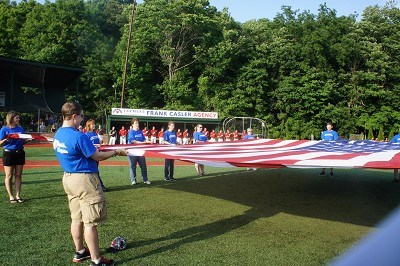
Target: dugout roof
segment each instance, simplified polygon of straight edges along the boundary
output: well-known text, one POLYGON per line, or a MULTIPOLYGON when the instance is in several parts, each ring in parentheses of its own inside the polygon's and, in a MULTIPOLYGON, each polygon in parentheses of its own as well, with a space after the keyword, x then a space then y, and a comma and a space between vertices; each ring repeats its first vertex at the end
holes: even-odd
POLYGON ((194 119, 188 118, 181 118, 177 117, 173 118, 157 117, 142 116, 134 115, 136 116, 122 115, 108 115, 107 124, 107 130, 109 130, 111 126, 117 122, 123 122, 127 125, 131 125, 131 119, 135 117, 139 119, 141 123, 145 123, 148 124, 152 122, 168 123, 169 121, 173 121, 176 123, 184 124, 184 128, 186 128, 190 125, 194 125, 199 123, 209 125, 219 125, 221 124, 221 120, 217 119, 204 119, 198 118, 194 119))
POLYGON ((78 90, 79 84, 78 79, 84 71, 83 69, 74 67, 44 63, 11 58, 0 56, 0 111, 5 111, 14 110, 20 112, 35 112, 39 110, 59 113, 62 105, 65 101, 65 93, 67 88, 72 84, 74 90, 78 90))

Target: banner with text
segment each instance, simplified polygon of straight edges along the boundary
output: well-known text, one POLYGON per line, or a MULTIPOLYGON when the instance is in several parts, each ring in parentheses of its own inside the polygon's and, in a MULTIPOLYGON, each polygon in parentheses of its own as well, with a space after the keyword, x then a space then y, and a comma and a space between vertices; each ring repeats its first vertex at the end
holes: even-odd
POLYGON ((174 118, 180 118, 203 119, 218 119, 218 112, 211 112, 189 111, 185 111, 163 110, 156 110, 138 109, 116 108, 112 108, 112 115, 116 115, 137 116, 153 117, 174 118))

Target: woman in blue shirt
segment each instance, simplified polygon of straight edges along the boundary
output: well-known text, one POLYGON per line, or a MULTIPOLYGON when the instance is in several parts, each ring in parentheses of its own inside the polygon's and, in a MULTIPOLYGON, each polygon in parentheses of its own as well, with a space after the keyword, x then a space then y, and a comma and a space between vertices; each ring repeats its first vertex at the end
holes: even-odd
MULTIPOLYGON (((205 142, 209 139, 207 137, 202 130, 203 128, 201 124, 198 124, 195 128, 195 132, 193 136, 194 143, 201 142, 205 142)), ((195 168, 199 176, 205 176, 204 165, 202 164, 195 163, 195 168)))
MULTIPOLYGON (((89 137, 90 141, 94 144, 95 147, 100 147, 101 143, 99 136, 95 129, 96 129, 95 120, 91 119, 89 119, 86 123, 85 128, 86 132, 85 134, 89 137)), ((98 171, 98 177, 103 191, 105 191, 107 190, 103 183, 103 182, 98 171)), ((97 162, 97 166, 99 166, 99 162, 97 162)))
POLYGON ((9 198, 10 203, 19 203, 24 202, 20 196, 21 191, 22 177, 23 165, 25 164, 25 160, 24 143, 29 140, 9 138, 8 137, 9 134, 20 134, 24 133, 24 129, 19 125, 20 117, 18 113, 14 111, 9 111, 6 116, 6 126, 3 126, 0 131, 0 144, 3 148, 3 163, 5 174, 5 184, 6 188, 9 198), (15 191, 16 193, 14 197, 13 190, 12 182, 13 174, 15 177, 15 191))

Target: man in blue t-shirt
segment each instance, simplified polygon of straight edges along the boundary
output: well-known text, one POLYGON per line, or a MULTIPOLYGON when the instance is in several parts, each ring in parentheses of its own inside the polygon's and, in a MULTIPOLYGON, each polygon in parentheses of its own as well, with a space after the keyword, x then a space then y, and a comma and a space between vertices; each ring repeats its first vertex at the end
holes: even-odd
MULTIPOLYGON (((164 144, 176 145, 177 143, 177 136, 174 130, 175 125, 174 122, 169 122, 168 125, 168 129, 164 134, 164 144)), ((164 180, 167 181, 175 181, 174 174, 174 159, 167 159, 169 158, 165 159, 164 176, 164 180)))
POLYGON ((81 262, 87 259, 91 258, 91 265, 114 265, 114 261, 101 257, 98 236, 97 225, 106 219, 107 213, 104 194, 98 178, 98 170, 97 161, 105 160, 117 155, 126 155, 125 150, 121 149, 104 152, 99 151, 90 140, 88 136, 79 131, 78 128, 83 120, 83 111, 81 105, 76 102, 67 102, 62 107, 63 125, 57 131, 54 137, 53 146, 58 160, 64 172, 63 179, 63 186, 68 198, 72 222, 70 228, 76 252, 73 258, 73 262, 81 262), (84 247, 83 239, 85 239, 88 249, 84 247))
MULTIPOLYGON (((330 122, 328 122, 326 128, 327 126, 327 130, 322 132, 321 133, 321 140, 326 141, 334 141, 338 140, 338 133, 331 128, 333 128, 333 124, 330 122)), ((322 172, 319 174, 322 176, 326 175, 325 174, 325 168, 322 168, 322 172)), ((333 176, 333 168, 330 168, 330 176, 333 176)))
MULTIPOLYGON (((148 178, 147 173, 147 169, 146 160, 144 156, 134 156, 130 155, 128 156, 130 168, 130 178, 132 186, 137 184, 136 173, 136 167, 137 163, 138 163, 141 169, 143 183, 150 185, 151 183, 148 178)), ((128 131, 128 143, 131 144, 138 144, 151 143, 146 138, 143 133, 139 128, 139 121, 137 118, 133 118, 132 121, 132 127, 133 128, 128 131)))

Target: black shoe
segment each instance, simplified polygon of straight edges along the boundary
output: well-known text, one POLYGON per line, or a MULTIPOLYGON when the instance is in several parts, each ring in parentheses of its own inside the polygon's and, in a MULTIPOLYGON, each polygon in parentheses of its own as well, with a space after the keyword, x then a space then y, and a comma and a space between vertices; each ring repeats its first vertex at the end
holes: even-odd
POLYGON ((322 171, 320 174, 320 176, 324 176, 326 174, 325 171, 322 171))
POLYGON ((110 260, 103 257, 101 257, 101 259, 99 263, 95 264, 92 260, 90 265, 93 266, 111 266, 115 265, 115 261, 114 260, 110 260))
POLYGON ((330 172, 330 176, 332 177, 333 176, 333 172, 330 172))
POLYGON ((170 181, 176 181, 176 179, 172 177, 168 179, 170 179, 170 181))
POLYGON ((164 180, 168 182, 171 181, 173 181, 169 178, 164 178, 164 180))
POLYGON ((77 252, 75 254, 73 258, 73 262, 78 263, 79 263, 85 260, 90 259, 90 252, 86 247, 85 250, 83 254, 81 254, 77 252))

